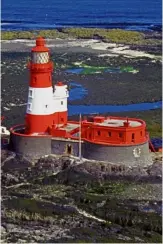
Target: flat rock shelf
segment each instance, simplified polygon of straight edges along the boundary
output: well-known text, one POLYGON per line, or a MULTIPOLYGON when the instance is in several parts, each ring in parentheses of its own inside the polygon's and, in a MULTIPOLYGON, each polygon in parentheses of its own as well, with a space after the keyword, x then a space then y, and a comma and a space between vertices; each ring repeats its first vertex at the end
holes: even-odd
POLYGON ((16 156, 4 150, 2 152, 2 224, 1 229, 3 241, 9 243, 35 242, 40 243, 63 243, 94 242, 117 243, 126 242, 133 243, 154 242, 161 243, 161 208, 162 204, 161 199, 161 158, 159 155, 154 158, 152 165, 147 168, 126 168, 113 165, 90 161, 85 161, 79 165, 76 159, 63 157, 59 158, 52 156, 41 158, 35 162, 30 162, 27 160, 16 156))

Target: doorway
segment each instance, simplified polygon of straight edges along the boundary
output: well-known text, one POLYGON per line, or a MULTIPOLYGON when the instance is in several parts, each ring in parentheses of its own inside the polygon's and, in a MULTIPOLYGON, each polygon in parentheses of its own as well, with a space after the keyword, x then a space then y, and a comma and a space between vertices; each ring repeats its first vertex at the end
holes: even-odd
POLYGON ((68 144, 67 146, 66 144, 66 153, 68 154, 72 154, 72 145, 68 144))

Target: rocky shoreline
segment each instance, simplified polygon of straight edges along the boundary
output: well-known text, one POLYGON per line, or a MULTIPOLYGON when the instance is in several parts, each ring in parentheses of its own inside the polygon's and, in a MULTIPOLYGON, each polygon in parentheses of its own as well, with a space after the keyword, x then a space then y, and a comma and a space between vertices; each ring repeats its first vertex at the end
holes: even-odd
POLYGON ((2 151, 2 218, 1 237, 3 242, 12 243, 34 242, 38 243, 91 242, 112 242, 117 243, 130 241, 130 243, 145 242, 161 242, 161 185, 162 181, 161 158, 159 155, 154 159, 153 164, 145 168, 127 168, 96 162, 86 161, 80 164, 74 158, 64 157, 59 158, 52 156, 42 158, 37 161, 32 163, 26 159, 17 157, 12 153, 6 151, 2 151))

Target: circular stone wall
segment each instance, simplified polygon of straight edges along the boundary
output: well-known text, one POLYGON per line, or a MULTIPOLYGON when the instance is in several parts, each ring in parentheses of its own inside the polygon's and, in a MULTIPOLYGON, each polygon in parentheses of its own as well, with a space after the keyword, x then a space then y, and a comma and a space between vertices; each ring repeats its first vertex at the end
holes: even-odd
POLYGON ((10 139, 10 145, 9 143, 10 150, 14 151, 17 154, 19 154, 32 159, 38 158, 42 156, 51 154, 51 137, 47 137, 43 136, 44 137, 38 136, 29 136, 17 133, 20 131, 16 130, 16 132, 12 131, 11 130, 10 139))
POLYGON ((122 164, 122 163, 127 166, 138 165, 145 165, 150 164, 152 163, 152 159, 149 151, 149 147, 148 142, 145 143, 140 145, 126 146, 108 146, 85 142, 84 154, 84 158, 95 160, 111 162, 111 163, 122 164))

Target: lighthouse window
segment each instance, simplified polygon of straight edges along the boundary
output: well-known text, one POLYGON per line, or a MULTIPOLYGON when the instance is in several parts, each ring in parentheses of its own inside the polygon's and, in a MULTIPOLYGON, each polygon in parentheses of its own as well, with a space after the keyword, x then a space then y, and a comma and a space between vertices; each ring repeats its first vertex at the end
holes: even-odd
POLYGON ((32 62, 35 63, 43 64, 44 63, 48 63, 49 61, 49 56, 48 52, 33 52, 32 57, 32 62))
POLYGON ((61 101, 61 105, 63 105, 63 101, 61 101))
POLYGON ((111 132, 108 132, 108 136, 111 137, 111 132))
POLYGON ((29 97, 33 97, 33 91, 31 90, 29 90, 29 97))
POLYGON ((133 133, 132 133, 132 140, 133 142, 135 138, 135 134, 133 133))
POLYGON ((32 104, 30 102, 28 105, 28 110, 30 110, 31 112, 32 108, 32 104))
POLYGON ((122 138, 123 137, 123 133, 119 133, 119 137, 122 138))

